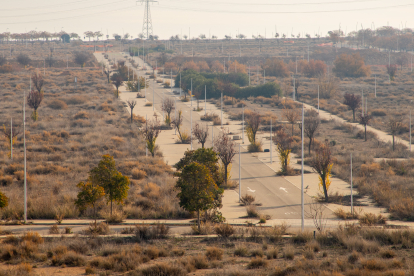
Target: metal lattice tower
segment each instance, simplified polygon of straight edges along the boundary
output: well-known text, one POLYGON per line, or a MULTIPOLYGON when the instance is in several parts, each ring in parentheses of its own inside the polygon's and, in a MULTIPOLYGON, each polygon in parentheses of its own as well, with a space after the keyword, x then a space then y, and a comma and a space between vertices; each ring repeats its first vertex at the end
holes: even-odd
POLYGON ((152 21, 150 11, 150 5, 148 4, 153 3, 158 1, 150 0, 140 0, 141 3, 145 3, 144 19, 143 23, 142 32, 144 34, 145 38, 149 39, 149 37, 153 35, 152 21))

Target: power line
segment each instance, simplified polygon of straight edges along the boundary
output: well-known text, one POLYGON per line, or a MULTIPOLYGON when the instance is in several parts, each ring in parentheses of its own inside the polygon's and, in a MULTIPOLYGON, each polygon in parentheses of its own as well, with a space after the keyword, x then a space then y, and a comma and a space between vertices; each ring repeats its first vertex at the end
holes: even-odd
POLYGON ((113 9, 109 10, 100 12, 91 13, 74 16, 67 17, 63 17, 51 19, 37 20, 21 22, 10 22, 4 23, 0 22, 0 25, 4 25, 11 24, 9 25, 26 24, 44 22, 48 22, 58 20, 71 19, 81 17, 89 16, 94 15, 111 12, 129 9, 136 7, 134 4, 133 6, 123 7, 125 8, 113 9))
POLYGON ((64 10, 49 12, 40 13, 32 14, 17 15, 3 16, 0 17, 4 18, 12 18, 19 17, 36 16, 43 15, 60 13, 64 13, 73 11, 89 9, 90 8, 94 8, 98 7, 103 6, 120 3, 121 2, 125 2, 125 0, 122 0, 118 1, 109 3, 96 5, 92 6, 85 7, 72 9, 68 10, 64 10))
POLYGON ((225 2, 206 1, 202 1, 202 2, 206 2, 212 4, 236 5, 239 6, 287 6, 308 5, 316 5, 337 4, 341 4, 356 3, 373 2, 384 1, 382 0, 353 0, 349 1, 344 1, 324 2, 317 2, 311 3, 313 2, 292 3, 281 3, 283 4, 277 3, 255 3, 225 2))
POLYGON ((96 0, 77 0, 79 1, 75 1, 64 3, 53 5, 45 5, 33 7, 25 7, 9 9, 3 9, 2 7, 1 11, 16 11, 29 10, 33 10, 47 8, 64 6, 76 3, 84 3, 90 1, 98 1, 96 0))
POLYGON ((414 4, 402 4, 404 5, 399 5, 379 7, 374 7, 354 9, 333 10, 315 11, 259 11, 243 11, 221 10, 215 10, 199 9, 185 8, 170 6, 160 6, 160 8, 164 8, 172 10, 194 11, 198 12, 217 13, 243 14, 301 14, 324 13, 347 12, 357 11, 374 10, 394 8, 403 7, 414 6, 414 4))

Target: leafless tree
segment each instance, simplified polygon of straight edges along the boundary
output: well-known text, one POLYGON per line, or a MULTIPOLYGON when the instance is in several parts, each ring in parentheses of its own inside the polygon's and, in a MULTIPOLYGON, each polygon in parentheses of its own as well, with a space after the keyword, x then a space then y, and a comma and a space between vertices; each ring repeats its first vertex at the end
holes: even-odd
POLYGON ((133 121, 133 110, 137 103, 136 102, 136 101, 127 100, 127 103, 129 107, 131 110, 131 125, 133 121))
POLYGON ((172 121, 172 123, 175 127, 177 130, 181 143, 186 143, 190 141, 187 138, 182 135, 181 128, 183 120, 182 111, 183 110, 179 110, 178 112, 178 116, 172 121))
POLYGON ((344 96, 344 104, 348 106, 353 112, 353 121, 355 121, 355 112, 361 103, 361 97, 362 96, 353 94, 347 93, 345 93, 344 96))
POLYGON ((329 199, 328 196, 328 191, 330 183, 329 177, 332 166, 333 160, 331 153, 331 150, 328 143, 325 143, 325 145, 321 145, 317 151, 316 152, 311 161, 311 166, 315 171, 315 172, 319 174, 325 198, 325 200, 327 203, 329 199))
POLYGON ((39 93, 43 90, 42 89, 44 83, 42 74, 38 73, 33 73, 31 78, 34 86, 39 93))
POLYGON ((78 64, 83 68, 85 64, 89 59, 89 54, 84 52, 78 52, 80 51, 76 52, 75 51, 74 61, 77 65, 78 64))
POLYGON ((359 113, 359 123, 363 125, 364 125, 365 131, 365 135, 364 133, 365 139, 366 142, 367 140, 367 126, 369 123, 372 117, 366 113, 366 114, 361 113, 360 115, 359 113))
POLYGON ((38 109, 43 99, 43 92, 39 92, 34 90, 32 90, 27 97, 27 102, 28 106, 34 109, 32 117, 33 120, 36 121, 38 117, 37 113, 37 109, 38 109))
POLYGON ((296 124, 301 115, 298 109, 286 109, 286 107, 283 111, 283 115, 292 126, 292 137, 294 134, 294 124, 296 124))
MULTIPOLYGON (((305 115, 304 122, 304 133, 309 139, 309 155, 310 155, 312 143, 316 132, 318 128, 320 123, 320 119, 318 113, 314 110, 309 110, 303 115, 305 115)), ((300 124, 299 126, 301 130, 302 129, 302 125, 300 124)))
POLYGON ((236 153, 235 144, 231 139, 227 131, 223 130, 215 140, 214 143, 214 150, 216 151, 224 166, 224 177, 225 185, 227 185, 228 166, 232 161, 236 153))
POLYGON ((255 144, 256 142, 256 135, 260 125, 261 119, 260 115, 258 113, 254 112, 253 111, 246 119, 247 129, 248 136, 250 143, 255 144))
POLYGON ((168 97, 164 99, 162 103, 162 110, 166 112, 167 114, 165 121, 168 125, 169 126, 171 126, 171 113, 175 108, 175 104, 173 99, 172 101, 172 99, 168 97))
POLYGON ((397 135, 399 133, 403 126, 403 119, 399 116, 395 116, 397 117, 391 117, 388 122, 388 128, 392 136, 393 142, 393 152, 395 149, 395 135, 397 135))
POLYGON ((324 204, 317 202, 313 202, 311 203, 306 205, 309 207, 309 211, 305 210, 305 215, 313 221, 315 227, 319 232, 323 232, 326 226, 327 222, 327 220, 324 214, 326 207, 324 204))
POLYGON ((393 64, 389 65, 386 65, 387 73, 389 76, 391 81, 394 81, 396 73, 397 73, 397 65, 393 64))
POLYGON ((207 123, 205 128, 201 126, 197 123, 196 124, 193 131, 194 136, 198 139, 199 143, 201 143, 203 148, 208 136, 208 128, 207 123))
POLYGON ((142 132, 146 141, 148 150, 149 150, 153 158, 155 155, 155 148, 156 150, 155 142, 161 131, 159 120, 155 119, 152 121, 147 121, 145 127, 142 132))
POLYGON ((332 76, 328 76, 330 77, 321 77, 318 79, 319 91, 320 98, 327 99, 329 99, 337 94, 338 88, 338 82, 336 78, 332 76))
POLYGON ((406 56, 404 55, 401 56, 396 59, 396 65, 397 63, 400 67, 402 72, 402 66, 403 68, 404 64, 406 64, 408 60, 406 56))

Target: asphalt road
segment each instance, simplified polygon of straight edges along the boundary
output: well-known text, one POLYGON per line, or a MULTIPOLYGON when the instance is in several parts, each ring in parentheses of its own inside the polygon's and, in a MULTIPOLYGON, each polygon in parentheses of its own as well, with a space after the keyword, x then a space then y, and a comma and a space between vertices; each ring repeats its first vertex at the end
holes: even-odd
MULTIPOLYGON (((241 164, 241 179, 242 185, 241 190, 241 194, 252 194, 261 205, 257 209, 264 214, 270 215, 272 219, 301 219, 301 191, 295 186, 282 177, 276 175, 274 171, 247 151, 247 145, 242 149, 241 164)), ((170 92, 172 90, 163 88, 151 80, 149 89, 147 87, 147 97, 151 102, 154 90, 155 108, 161 112, 161 104, 163 97, 177 97, 177 108, 182 110, 184 119, 183 124, 184 128, 190 129, 190 114, 191 108, 186 104, 178 100, 178 96, 170 92)), ((239 158, 237 154, 233 160, 231 173, 232 179, 239 180, 239 158)), ((200 115, 196 112, 192 112, 193 126, 196 122, 200 122, 200 115)), ((209 137, 206 146, 211 147, 212 124, 210 122, 209 133, 209 137)), ((220 126, 214 126, 214 130, 215 138, 221 129, 220 126)), ((195 140, 193 143, 193 150, 202 147, 195 140)), ((333 217, 331 212, 328 208, 325 212, 325 217, 333 217)), ((312 201, 311 197, 305 194, 305 204, 312 201)), ((118 59, 122 58, 120 53, 115 54, 110 54, 110 58, 114 56, 118 59)), ((143 76, 143 71, 139 71, 139 75, 143 76)), ((194 100, 193 108, 197 106, 194 100)), ((304 210, 310 210, 306 205, 304 210)), ((165 78, 169 80, 169 76, 165 78)), ((139 63, 142 64, 142 59, 139 63)))

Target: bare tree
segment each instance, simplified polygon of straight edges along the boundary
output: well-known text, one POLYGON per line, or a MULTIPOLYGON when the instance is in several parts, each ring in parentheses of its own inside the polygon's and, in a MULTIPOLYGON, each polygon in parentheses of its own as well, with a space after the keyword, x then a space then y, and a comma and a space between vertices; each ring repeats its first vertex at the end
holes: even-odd
POLYGON ((281 167, 280 174, 285 175, 287 175, 289 171, 289 162, 290 157, 289 157, 291 150, 292 137, 290 137, 281 129, 274 134, 273 140, 277 148, 281 165, 281 167))
POLYGON ((159 120, 155 119, 152 121, 147 121, 144 129, 143 130, 143 134, 146 141, 148 150, 149 150, 153 158, 155 155, 155 148, 156 148, 155 144, 156 140, 159 135, 161 131, 159 120))
POLYGON ((397 65, 393 64, 389 65, 386 65, 387 73, 389 76, 391 81, 394 81, 396 73, 397 73, 397 65))
POLYGON ((353 121, 355 121, 355 113, 356 109, 360 106, 361 102, 361 96, 359 95, 351 94, 349 93, 345 93, 344 96, 344 104, 346 105, 352 110, 353 114, 353 121))
POLYGON ((328 76, 330 77, 321 77, 318 79, 319 91, 320 98, 329 99, 337 94, 338 88, 338 82, 336 78, 332 76, 328 76))
POLYGON ((172 122, 172 123, 175 127, 177 130, 181 143, 189 143, 190 141, 186 135, 183 135, 181 127, 182 126, 183 118, 182 114, 182 110, 180 110, 178 111, 178 115, 172 122))
POLYGON ((407 61, 408 61, 406 56, 404 55, 401 56, 396 59, 396 65, 397 63, 400 67, 402 72, 402 69, 403 65, 407 63, 407 61))
POLYGON ((319 202, 311 202, 313 203, 307 204, 310 210, 306 211, 305 209, 305 215, 313 221, 315 227, 319 232, 323 232, 326 226, 327 222, 327 220, 324 214, 324 212, 326 208, 325 204, 323 204, 319 202))
POLYGON ((363 125, 364 125, 365 131, 364 138, 365 136, 365 141, 367 141, 367 126, 369 123, 372 117, 366 113, 366 114, 361 113, 360 115, 359 113, 359 123, 363 125))
POLYGON ((171 126, 171 113, 175 108, 175 104, 173 99, 172 101, 172 99, 168 97, 163 100, 161 108, 163 108, 161 109, 167 113, 167 115, 165 119, 165 123, 169 125, 167 126, 171 126))
POLYGON ((330 175, 333 163, 333 159, 331 155, 331 151, 328 143, 325 143, 325 145, 321 145, 313 157, 311 162, 311 166, 320 177, 320 181, 319 185, 322 186, 323 192, 325 197, 325 201, 328 202, 329 198, 328 197, 328 190, 331 183, 330 180, 330 175))
POLYGON ((294 134, 294 124, 296 124, 301 115, 298 109, 286 109, 286 107, 283 111, 283 115, 292 126, 292 137, 294 134))
POLYGON ((33 73, 31 77, 32 82, 34 86, 39 93, 43 90, 42 89, 44 83, 43 79, 42 74, 38 73, 33 73))
POLYGON ((205 128, 204 128, 197 123, 196 124, 193 131, 194 136, 198 139, 199 143, 201 143, 203 148, 208 136, 208 128, 207 123, 205 128))
POLYGON ((399 133, 403 126, 402 118, 398 116, 395 117, 391 117, 388 122, 388 128, 392 136, 393 142, 393 152, 395 149, 395 135, 397 135, 399 133))
POLYGON ((41 92, 33 90, 32 90, 27 97, 27 102, 28 106, 34 109, 32 116, 32 118, 35 122, 38 118, 37 109, 38 109, 43 99, 43 94, 42 90, 41 92))
POLYGON ((224 166, 224 180, 226 186, 227 184, 228 165, 232 162, 232 160, 236 153, 235 146, 235 144, 231 139, 227 131, 223 130, 215 140, 214 143, 214 150, 216 151, 224 166))
MULTIPOLYGON (((10 146, 14 144, 15 140, 15 139, 20 133, 20 129, 19 127, 15 125, 11 126, 11 124, 9 125, 3 125, 3 131, 4 135, 8 141, 10 146)), ((10 155, 11 157, 12 148, 10 148, 10 155)))
POLYGON ((77 65, 78 64, 83 68, 85 64, 89 59, 89 54, 84 52, 79 52, 79 51, 74 53, 74 61, 77 65))
POLYGON ((21 53, 21 54, 18 55, 16 59, 17 59, 18 63, 19 63, 24 66, 27 66, 31 61, 30 57, 26 54, 21 53))
MULTIPOLYGON (((316 132, 318 128, 320 123, 320 119, 318 113, 314 110, 309 110, 303 115, 305 115, 304 122, 304 133, 309 139, 309 155, 310 155, 312 143, 316 132)), ((301 130, 302 128, 302 124, 300 124, 299 126, 301 130)))
POLYGON ((131 110, 131 125, 133 121, 133 110, 137 103, 135 102, 137 101, 133 101, 127 100, 127 103, 129 107, 131 110))
POLYGON ((256 142, 256 135, 260 125, 261 118, 259 114, 255 112, 253 112, 247 117, 246 122, 247 126, 246 129, 248 137, 249 140, 251 144, 255 144, 256 142))
POLYGON ((117 98, 119 98, 119 87, 123 84, 123 80, 122 76, 117 73, 116 73, 111 76, 111 78, 112 82, 115 86, 117 90, 117 98))

